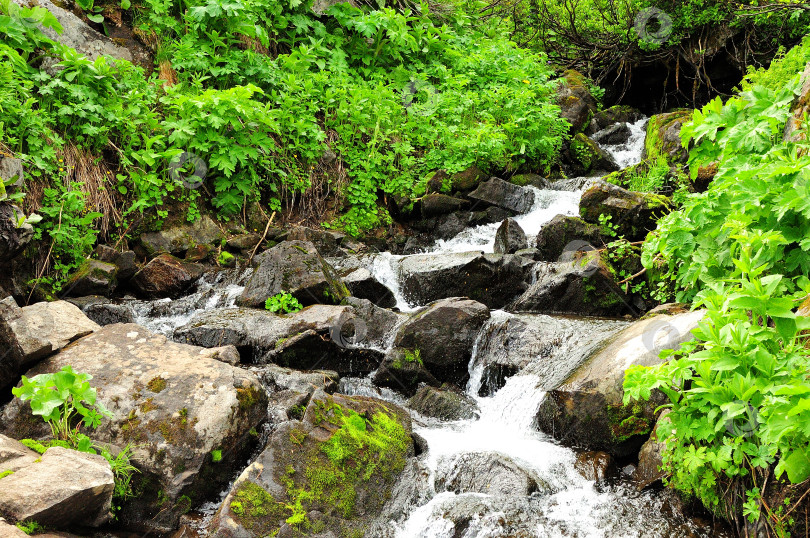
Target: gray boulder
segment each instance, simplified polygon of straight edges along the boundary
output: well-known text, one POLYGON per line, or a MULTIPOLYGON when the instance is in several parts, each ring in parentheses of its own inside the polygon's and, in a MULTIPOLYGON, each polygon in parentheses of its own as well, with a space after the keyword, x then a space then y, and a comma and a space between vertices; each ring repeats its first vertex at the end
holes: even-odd
POLYGON ((669 200, 665 196, 648 193, 633 192, 599 179, 593 181, 590 186, 582 195, 580 202, 580 215, 587 222, 594 224, 599 224, 599 216, 610 217, 609 223, 616 227, 616 235, 623 236, 630 241, 643 240, 649 231, 655 230, 657 220, 669 212, 671 208, 669 200))
POLYGON ((658 430, 667 427, 671 427, 671 421, 665 417, 670 413, 669 409, 665 409, 661 413, 649 438, 641 447, 638 457, 639 462, 636 471, 633 475, 632 479, 634 483, 639 490, 646 488, 661 481, 661 480, 667 474, 663 469, 663 455, 665 448, 665 443, 658 441, 658 430))
POLYGON ((570 125, 569 134, 578 133, 587 127, 597 108, 597 101, 591 94, 586 83, 585 77, 580 73, 574 70, 567 70, 558 82, 555 102, 561 109, 561 116, 568 121, 570 125))
POLYGON ((18 227, 19 222, 22 217, 24 221, 24 214, 20 208, 11 204, 5 203, 0 203, 0 260, 6 262, 17 256, 32 239, 34 232, 32 225, 27 223, 18 227))
POLYGON ((466 252, 449 254, 420 254, 409 256, 399 262, 400 282, 400 289, 406 300, 412 304, 423 305, 443 298, 467 296, 492 308, 502 308, 511 300, 522 293, 528 287, 524 281, 525 274, 520 257, 513 255, 485 254, 478 252, 466 252))
POLYGON ((467 420, 476 418, 480 415, 480 411, 475 401, 463 394, 448 387, 437 388, 430 386, 421 386, 408 403, 408 407, 424 416, 436 418, 447 421, 467 420))
POLYGON ((538 423, 541 429, 568 445, 580 446, 592 450, 602 450, 620 458, 636 453, 649 434, 655 421, 654 408, 664 401, 657 397, 648 402, 623 404, 623 384, 625 371, 633 365, 652 366, 663 362, 659 357, 660 350, 676 348, 682 343, 693 338, 692 331, 704 315, 704 311, 694 311, 681 314, 655 316, 635 322, 618 334, 601 350, 588 359, 559 387, 549 392, 541 405, 538 415, 538 423))
POLYGON ((91 259, 85 261, 73 274, 68 280, 63 291, 65 295, 76 297, 91 295, 95 295, 110 296, 117 286, 117 267, 113 264, 91 259))
POLYGON ((176 297, 192 286, 203 274, 202 266, 180 260, 169 254, 161 254, 150 261, 133 276, 131 283, 140 296, 149 299, 176 297))
POLYGON ((427 369, 440 380, 460 383, 464 381, 467 375, 467 366, 471 356, 473 344, 481 328, 490 316, 489 308, 484 304, 465 298, 456 297, 437 301, 415 314, 399 328, 394 343, 398 347, 418 351, 427 369))
POLYGON ((439 461, 435 483, 437 491, 451 491, 457 494, 466 493, 483 493, 489 495, 528 496, 535 492, 550 493, 550 488, 543 480, 527 470, 523 469, 509 457, 497 452, 478 452, 476 453, 461 453, 439 461))
POLYGON ((342 279, 352 296, 357 298, 369 300, 377 306, 385 308, 392 308, 396 306, 396 299, 392 291, 373 277, 369 270, 361 267, 350 271, 342 275, 342 279))
POLYGON ((128 250, 120 252, 106 245, 97 245, 95 252, 98 260, 115 265, 117 269, 117 277, 119 281, 125 281, 130 279, 137 271, 137 261, 135 251, 128 250))
POLYGON ((263 307, 267 298, 282 292, 289 292, 303 305, 322 303, 338 304, 349 295, 349 291, 340 279, 333 267, 321 257, 313 243, 306 241, 285 241, 266 251, 254 258, 254 263, 257 267, 247 284, 243 293, 237 302, 240 306, 263 307))
POLYGON ((468 198, 505 209, 516 214, 520 214, 528 212, 534 204, 535 198, 534 190, 516 185, 495 177, 491 177, 488 181, 482 183, 472 192, 468 194, 468 198))
POLYGON ((495 254, 513 254, 520 250, 528 248, 528 244, 525 232, 514 219, 509 218, 503 221, 496 233, 494 247, 495 254))
MULTIPOLYGON (((109 521, 111 504, 114 488, 114 478, 108 462, 101 456, 54 446, 32 462, 15 470, 12 474, 0 479, 0 514, 21 521, 35 521, 44 526, 63 528, 74 526, 99 527, 109 521)), ((32 452, 27 457, 38 456, 32 452)), ((5 466, 0 462, 0 470, 5 466)))
POLYGON ((373 373, 372 380, 375 385, 394 389, 406 395, 413 395, 420 383, 438 387, 441 383, 427 370, 420 356, 415 350, 399 348, 393 348, 387 352, 381 366, 373 373))
POLYGON ((536 236, 535 245, 538 252, 538 261, 559 261, 566 250, 576 250, 585 244, 589 244, 597 249, 602 247, 602 240, 599 225, 589 223, 578 217, 558 215, 542 227, 536 236))
MULTIPOLYGON (((133 458, 141 472, 137 479, 142 494, 125 505, 120 517, 133 522, 146 533, 149 529, 167 532, 173 529, 182 513, 220 491, 253 448, 250 432, 267 418, 267 396, 258 378, 253 374, 207 356, 208 350, 172 342, 137 325, 120 324, 104 327, 38 364, 27 376, 54 372, 69 364, 76 371, 93 375, 91 383, 98 391, 98 399, 113 415, 92 432, 94 440, 119 446, 133 445, 133 458), (213 449, 225 455, 220 462, 214 463, 211 456, 213 449)), ((32 416, 29 404, 16 399, 6 405, 0 418, 0 430, 13 438, 38 437, 49 433, 42 419, 32 416)))
POLYGON ((209 216, 203 216, 193 223, 185 223, 178 225, 170 226, 163 230, 156 232, 143 233, 140 238, 141 243, 147 253, 151 257, 166 253, 178 256, 184 255, 188 251, 199 245, 218 246, 225 235, 209 216))

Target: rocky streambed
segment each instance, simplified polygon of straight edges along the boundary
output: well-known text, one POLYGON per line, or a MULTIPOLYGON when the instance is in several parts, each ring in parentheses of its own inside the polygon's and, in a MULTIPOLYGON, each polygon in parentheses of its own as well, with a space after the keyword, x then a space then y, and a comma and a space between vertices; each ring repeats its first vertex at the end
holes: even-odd
MULTIPOLYGON (((99 443, 133 449, 133 494, 110 519, 113 477, 99 457, 51 447, 41 456, 16 440, 48 438, 49 430, 24 401, 7 399, 0 415, 0 513, 11 521, 32 521, 79 536, 352 537, 683 537, 724 535, 722 530, 694 516, 672 493, 660 488, 660 446, 650 434, 660 419, 654 405, 622 405, 623 371, 635 364, 656 364, 659 351, 687 340, 702 315, 667 304, 636 321, 644 301, 619 287, 603 260, 582 245, 599 241, 598 215, 616 215, 614 222, 630 239, 650 224, 655 200, 594 178, 523 186, 493 178, 479 184, 466 199, 506 219, 469 226, 459 215, 435 210, 443 199, 422 200, 425 219, 452 233, 409 254, 359 253, 359 246, 321 231, 300 229, 252 259, 251 265, 208 274, 159 252, 131 277, 142 299, 87 296, 19 308, 11 296, 0 302, 0 339, 7 347, 0 361, 0 390, 7 391, 21 376, 56 371, 66 365, 92 375, 99 399, 113 415, 89 434, 99 443), (305 308, 287 315, 263 310, 264 300, 282 291, 291 293, 305 308)), ((604 152, 623 168, 640 160, 644 118, 625 126, 626 136, 602 133, 604 152)), ((92 271, 79 279, 90 293, 104 289, 104 279, 92 271)), ((152 243, 170 251, 183 237, 154 236, 152 243)), ((0 521, 0 535, 12 536, 19 530, 0 521)))

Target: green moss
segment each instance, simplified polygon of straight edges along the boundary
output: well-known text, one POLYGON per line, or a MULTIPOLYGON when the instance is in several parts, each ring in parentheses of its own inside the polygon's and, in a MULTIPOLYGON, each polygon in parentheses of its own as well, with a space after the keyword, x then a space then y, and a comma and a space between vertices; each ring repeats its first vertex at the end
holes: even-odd
POLYGON ((620 443, 636 436, 649 434, 652 428, 651 421, 645 417, 643 408, 638 402, 622 405, 608 406, 608 416, 611 434, 616 442, 620 443))
POLYGON ((191 498, 186 495, 182 495, 177 501, 174 506, 174 509, 181 514, 185 514, 189 512, 192 506, 192 502, 191 498))
POLYGON ((237 398, 240 410, 245 411, 254 407, 261 399, 262 394, 260 390, 251 385, 244 387, 237 388, 237 398))
POLYGON ((260 486, 250 481, 244 481, 239 486, 234 495, 234 499, 230 504, 231 511, 243 526, 249 530, 255 527, 266 528, 271 525, 273 521, 283 517, 288 513, 284 504, 276 501, 270 493, 260 486))
POLYGON ((151 391, 155 393, 159 393, 165 389, 167 385, 166 380, 159 376, 158 376, 151 379, 147 384, 147 388, 151 391))
POLYGON ((14 471, 9 470, 7 471, 0 472, 0 479, 1 479, 10 475, 14 473, 14 471))
POLYGON ((146 413, 157 408, 153 401, 153 398, 149 397, 144 403, 142 403, 139 407, 142 413, 146 413))

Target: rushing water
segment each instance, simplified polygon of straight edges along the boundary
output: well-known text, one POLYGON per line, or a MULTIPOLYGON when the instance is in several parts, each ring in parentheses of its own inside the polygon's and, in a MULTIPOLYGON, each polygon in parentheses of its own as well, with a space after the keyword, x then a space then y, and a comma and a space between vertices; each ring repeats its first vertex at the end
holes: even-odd
MULTIPOLYGON (((701 536, 700 532, 680 517, 663 515, 667 499, 656 493, 641 493, 628 486, 599 484, 587 479, 576 470, 577 454, 537 430, 534 420, 548 388, 558 385, 594 349, 628 324, 620 321, 570 318, 494 311, 476 339, 471 358, 466 393, 480 408, 479 418, 448 423, 414 414, 414 431, 427 441, 427 452, 419 457, 420 482, 408 507, 379 532, 381 538, 488 538, 514 536, 537 537, 662 537, 701 536), (473 476, 492 462, 504 462, 517 484, 528 477, 536 486, 532 492, 496 485, 498 492, 483 492, 478 488, 458 492, 444 486, 451 477, 473 476)), ((200 311, 233 307, 248 275, 231 273, 212 282, 202 279, 193 294, 176 301, 127 302, 138 323, 168 336, 200 311)), ((531 240, 554 215, 577 215, 581 192, 593 178, 577 178, 557 183, 547 190, 534 189, 535 203, 530 211, 515 218, 531 240)), ((365 267, 396 295, 399 310, 412 311, 417 307, 405 301, 400 292, 398 265, 403 256, 382 253, 353 258, 352 264, 365 267)), ((492 252, 498 223, 469 228, 451 239, 436 242, 428 251, 437 254, 472 251, 492 252)), ((640 161, 646 119, 629 125, 631 136, 626 143, 605 147, 622 168, 640 161)), ((343 378, 338 389, 344 394, 372 396, 406 406, 408 401, 395 391, 375 387, 369 378, 343 378)), ((209 517, 216 509, 217 503, 208 503, 201 512, 209 517)), ((207 521, 205 517, 196 528, 203 530, 207 521)))

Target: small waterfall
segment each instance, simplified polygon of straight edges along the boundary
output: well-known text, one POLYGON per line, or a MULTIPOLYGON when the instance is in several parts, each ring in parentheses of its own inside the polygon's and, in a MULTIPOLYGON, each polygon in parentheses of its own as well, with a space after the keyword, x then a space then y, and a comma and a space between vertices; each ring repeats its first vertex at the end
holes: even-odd
POLYGON ((600 144, 614 159, 621 169, 640 163, 643 152, 646 136, 646 130, 648 118, 644 117, 635 122, 627 124, 630 130, 630 137, 626 142, 618 144, 600 144))

